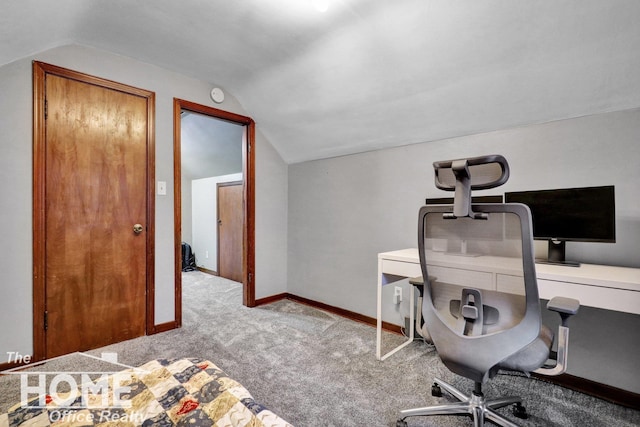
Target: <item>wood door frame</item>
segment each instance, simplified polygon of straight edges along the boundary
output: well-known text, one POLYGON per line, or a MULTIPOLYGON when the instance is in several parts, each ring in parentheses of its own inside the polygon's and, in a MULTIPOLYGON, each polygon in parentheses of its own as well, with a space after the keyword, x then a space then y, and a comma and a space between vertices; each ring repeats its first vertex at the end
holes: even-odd
MULTIPOLYGON (((219 195, 220 187, 243 185, 244 183, 244 179, 241 181, 217 182, 216 186, 216 220, 219 221, 220 219, 220 199, 219 195)), ((216 224, 217 230, 216 237, 217 251, 217 272, 219 276, 220 274, 220 229, 219 224, 216 224)))
POLYGON ((182 226, 181 201, 181 111, 186 110, 245 126, 245 137, 242 146, 243 179, 244 183, 243 194, 243 222, 244 226, 243 241, 243 306, 252 307, 256 306, 255 295, 255 150, 255 122, 249 117, 180 99, 174 97, 174 217, 175 269, 175 327, 180 327, 182 323, 182 281, 181 258, 182 226))
POLYGON ((146 191, 146 317, 146 334, 153 333, 155 329, 154 303, 155 293, 154 275, 155 271, 155 93, 150 91, 38 61, 33 61, 32 67, 33 73, 33 351, 33 361, 45 360, 46 354, 46 333, 44 327, 44 315, 46 307, 46 284, 45 280, 46 260, 46 249, 45 245, 46 233, 46 194, 45 190, 46 176, 46 123, 45 119, 46 103, 46 75, 49 74, 141 97, 147 99, 147 151, 146 166, 147 170, 146 191))

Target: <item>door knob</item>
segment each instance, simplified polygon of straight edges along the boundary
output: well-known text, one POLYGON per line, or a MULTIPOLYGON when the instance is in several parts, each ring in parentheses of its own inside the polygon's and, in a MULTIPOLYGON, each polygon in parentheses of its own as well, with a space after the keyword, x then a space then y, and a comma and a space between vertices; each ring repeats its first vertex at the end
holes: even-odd
POLYGON ((133 226, 133 230, 136 235, 140 234, 143 231, 144 227, 140 224, 136 224, 133 226))

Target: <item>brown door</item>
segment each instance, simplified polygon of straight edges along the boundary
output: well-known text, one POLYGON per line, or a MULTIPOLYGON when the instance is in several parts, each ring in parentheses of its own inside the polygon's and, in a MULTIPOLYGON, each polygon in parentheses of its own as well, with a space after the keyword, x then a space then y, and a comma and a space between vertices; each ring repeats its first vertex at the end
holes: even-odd
POLYGON ((149 134, 148 98, 59 75, 46 74, 45 167, 44 221, 45 233, 45 276, 46 358, 99 347, 144 335, 146 322, 147 256, 147 154, 149 134))
POLYGON ((242 246, 243 238, 243 186, 241 182, 234 182, 232 183, 220 183, 217 188, 218 224, 218 274, 221 276, 237 282, 242 282, 243 250, 242 246))

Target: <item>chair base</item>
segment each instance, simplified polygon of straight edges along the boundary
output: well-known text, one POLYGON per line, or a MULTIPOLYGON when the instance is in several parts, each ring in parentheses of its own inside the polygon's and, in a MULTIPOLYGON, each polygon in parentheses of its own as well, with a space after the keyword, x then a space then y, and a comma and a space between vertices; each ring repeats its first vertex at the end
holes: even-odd
POLYGON ((505 397, 497 399, 486 400, 481 392, 475 392, 468 396, 444 381, 436 378, 434 382, 434 387, 439 386, 458 399, 460 402, 436 406, 426 407, 404 410, 400 412, 401 417, 397 422, 396 427, 406 427, 407 425, 405 418, 413 416, 456 415, 468 415, 472 417, 474 421, 474 427, 479 427, 484 426, 485 419, 489 420, 498 425, 506 427, 518 427, 518 425, 505 418, 493 410, 512 404, 516 404, 520 413, 521 418, 526 418, 526 413, 521 405, 522 399, 518 397, 505 397))

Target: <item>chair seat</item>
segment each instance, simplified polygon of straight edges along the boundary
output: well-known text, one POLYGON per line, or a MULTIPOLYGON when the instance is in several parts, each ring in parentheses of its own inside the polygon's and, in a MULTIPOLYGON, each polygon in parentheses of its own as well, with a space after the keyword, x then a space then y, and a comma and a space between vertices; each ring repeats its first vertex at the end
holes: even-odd
POLYGON ((500 369, 525 372, 531 372, 541 367, 548 359, 550 354, 550 350, 553 342, 554 334, 547 326, 542 325, 539 336, 527 346, 497 364, 500 369))

